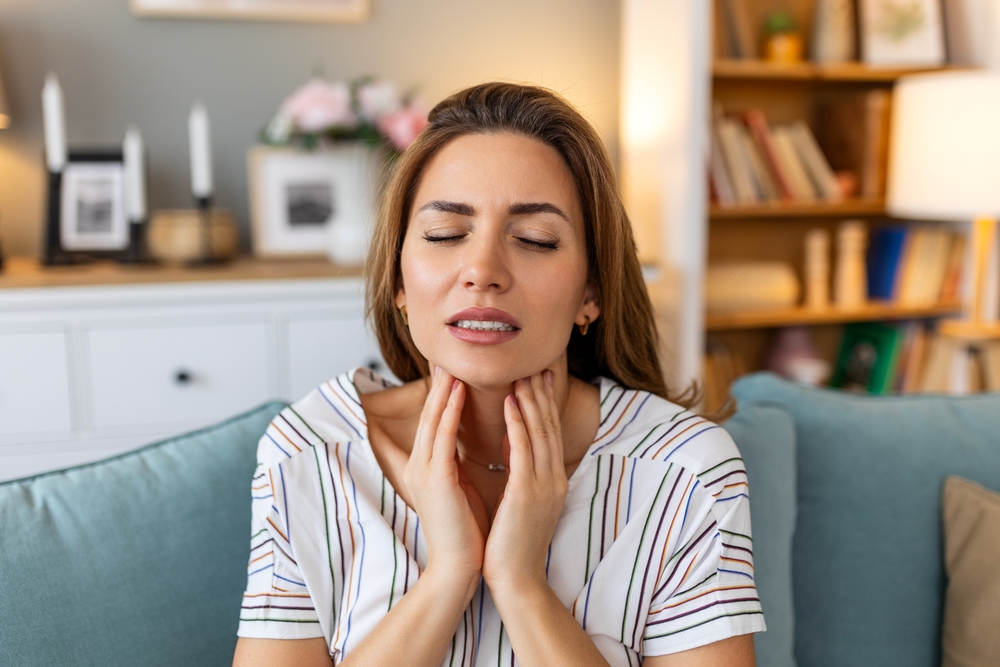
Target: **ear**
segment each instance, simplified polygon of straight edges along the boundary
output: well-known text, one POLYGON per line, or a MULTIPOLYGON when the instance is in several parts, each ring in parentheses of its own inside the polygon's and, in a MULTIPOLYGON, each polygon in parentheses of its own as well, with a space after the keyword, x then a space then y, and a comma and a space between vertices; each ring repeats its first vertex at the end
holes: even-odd
POLYGON ((398 309, 406 305, 405 289, 401 286, 397 291, 395 297, 394 302, 397 309, 398 309))
POLYGON ((590 322, 596 321, 602 312, 598 301, 596 288, 593 283, 588 282, 583 301, 576 315, 574 323, 583 326, 588 318, 590 322))

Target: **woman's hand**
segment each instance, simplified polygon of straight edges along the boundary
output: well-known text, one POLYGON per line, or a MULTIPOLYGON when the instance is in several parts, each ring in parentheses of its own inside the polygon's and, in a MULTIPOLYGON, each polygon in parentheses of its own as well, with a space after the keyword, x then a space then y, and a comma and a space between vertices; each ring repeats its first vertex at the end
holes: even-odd
POLYGON ((483 574, 495 597, 508 592, 526 591, 547 586, 545 568, 548 549, 566 497, 568 484, 565 468, 560 421, 555 402, 551 370, 514 383, 515 393, 505 400, 504 410, 509 448, 509 477, 495 514, 486 545, 483 574))
POLYGON ((414 508, 419 516, 427 542, 428 569, 449 580, 459 580, 473 589, 478 583, 483 563, 485 539, 488 529, 488 516, 482 499, 457 462, 457 436, 465 395, 464 384, 439 367, 433 375, 431 387, 425 400, 410 456, 404 471, 403 480, 414 508))

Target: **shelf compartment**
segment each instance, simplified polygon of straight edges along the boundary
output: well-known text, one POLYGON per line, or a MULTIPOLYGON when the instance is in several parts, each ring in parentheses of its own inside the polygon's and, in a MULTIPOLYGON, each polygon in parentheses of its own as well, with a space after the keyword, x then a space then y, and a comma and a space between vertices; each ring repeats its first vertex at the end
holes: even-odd
POLYGON ((714 61, 712 69, 713 78, 720 80, 751 80, 840 82, 847 83, 891 83, 903 76, 919 73, 944 70, 967 69, 954 67, 872 67, 859 62, 821 65, 809 62, 786 64, 768 62, 760 60, 740 60, 724 59, 714 61))
POLYGON ((868 321, 884 321, 931 318, 960 314, 962 307, 959 303, 940 304, 929 307, 902 307, 893 303, 873 302, 859 309, 843 310, 833 308, 816 310, 799 307, 786 309, 756 310, 706 313, 705 323, 707 331, 718 331, 771 328, 789 326, 837 324, 868 321))
POLYGON ((851 217, 851 216, 866 217, 883 216, 887 214, 884 201, 880 199, 850 199, 840 202, 779 202, 744 205, 722 205, 714 203, 709 205, 709 220, 717 220, 792 218, 851 217))

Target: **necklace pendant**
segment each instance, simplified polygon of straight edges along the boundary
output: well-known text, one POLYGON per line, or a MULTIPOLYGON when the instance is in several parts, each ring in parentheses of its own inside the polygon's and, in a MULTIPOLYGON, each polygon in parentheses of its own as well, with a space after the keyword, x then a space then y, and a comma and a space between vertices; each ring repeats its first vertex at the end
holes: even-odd
POLYGON ((487 469, 491 472, 507 472, 507 467, 503 464, 498 464, 494 463, 492 464, 488 464, 487 469))

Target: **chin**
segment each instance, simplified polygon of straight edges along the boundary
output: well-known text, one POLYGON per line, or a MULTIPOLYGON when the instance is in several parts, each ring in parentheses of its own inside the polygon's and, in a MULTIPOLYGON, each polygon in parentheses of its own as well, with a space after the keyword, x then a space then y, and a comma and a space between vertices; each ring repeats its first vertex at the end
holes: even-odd
POLYGON ((507 387, 513 384, 516 380, 536 374, 554 366, 558 359, 526 359, 521 355, 499 355, 495 358, 488 358, 459 355, 443 355, 439 361, 432 361, 469 386, 482 388, 507 387))

